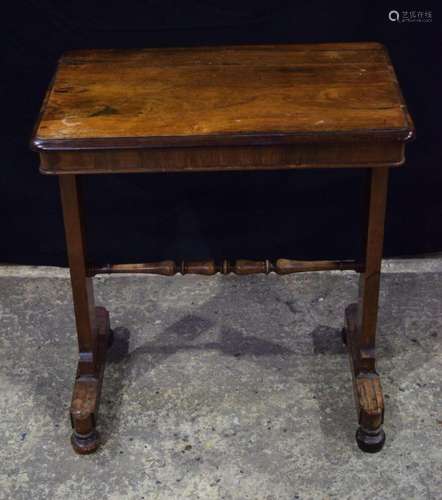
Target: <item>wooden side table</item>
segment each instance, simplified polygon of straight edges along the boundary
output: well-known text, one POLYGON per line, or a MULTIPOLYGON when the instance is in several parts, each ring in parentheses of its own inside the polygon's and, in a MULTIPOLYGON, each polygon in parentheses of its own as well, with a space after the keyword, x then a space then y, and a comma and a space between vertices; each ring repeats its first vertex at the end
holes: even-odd
POLYGON ((233 272, 239 274, 275 272, 279 274, 336 269, 351 269, 360 273, 359 301, 346 309, 346 325, 343 338, 348 345, 359 424, 356 437, 361 449, 372 452, 380 450, 385 440, 383 425, 384 402, 379 376, 375 368, 375 340, 385 212, 389 169, 404 164, 405 142, 413 138, 414 130, 386 50, 378 43, 327 44, 126 50, 89 50, 69 52, 61 58, 56 74, 45 99, 31 145, 39 153, 41 173, 59 175, 79 347, 79 359, 70 412, 73 429, 72 444, 77 453, 92 453, 98 446, 96 421, 107 348, 111 335, 107 310, 94 305, 92 278, 97 273, 153 273, 171 276, 178 272, 208 275, 233 272), (103 173, 170 172, 277 169, 325 168, 329 167, 364 168, 368 175, 365 254, 361 261, 299 261, 282 258, 275 261, 214 261, 95 265, 87 260, 80 192, 80 176, 103 173))

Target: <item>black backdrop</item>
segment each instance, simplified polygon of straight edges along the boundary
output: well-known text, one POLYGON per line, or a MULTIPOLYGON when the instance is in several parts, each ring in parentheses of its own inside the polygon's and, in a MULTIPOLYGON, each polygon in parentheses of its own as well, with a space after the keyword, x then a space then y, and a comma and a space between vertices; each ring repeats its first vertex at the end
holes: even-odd
MULTIPOLYGON (((440 17, 434 3, 417 1, 392 5, 382 2, 359 1, 343 2, 274 0, 270 2, 246 1, 194 1, 149 0, 56 2, 48 0, 32 0, 3 5, 2 36, 2 102, 0 214, 0 262, 60 265, 66 264, 63 231, 56 179, 38 174, 38 158, 28 147, 31 130, 57 59, 63 51, 73 48, 275 43, 334 41, 380 41, 387 45, 417 129, 417 140, 408 146, 407 165, 392 172, 386 230, 385 255, 408 255, 442 250, 440 223, 442 216, 440 126, 441 56, 440 17), (394 23, 388 20, 389 9, 404 11, 432 11, 432 23, 394 23)), ((247 173, 100 176, 86 179, 86 201, 89 213, 88 226, 90 258, 101 262, 141 261, 149 259, 223 257, 263 258, 267 257, 336 258, 356 255, 359 248, 358 224, 361 194, 361 173, 340 171, 247 173)))

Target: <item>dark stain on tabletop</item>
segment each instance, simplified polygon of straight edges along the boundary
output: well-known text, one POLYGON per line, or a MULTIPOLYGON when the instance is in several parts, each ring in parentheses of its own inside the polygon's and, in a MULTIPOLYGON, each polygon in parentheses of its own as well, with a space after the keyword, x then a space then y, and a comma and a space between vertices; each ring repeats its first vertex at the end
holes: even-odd
POLYGON ((105 106, 99 110, 89 115, 90 117, 103 116, 118 114, 119 114, 119 111, 117 109, 113 108, 110 106, 107 105, 105 106))

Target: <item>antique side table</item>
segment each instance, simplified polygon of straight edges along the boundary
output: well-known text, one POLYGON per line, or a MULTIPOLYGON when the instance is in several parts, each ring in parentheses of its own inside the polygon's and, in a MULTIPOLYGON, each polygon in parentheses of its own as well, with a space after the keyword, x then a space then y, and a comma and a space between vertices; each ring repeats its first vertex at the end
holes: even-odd
POLYGON ((112 337, 107 310, 94 305, 92 278, 97 273, 155 273, 170 276, 177 272, 209 275, 232 272, 242 274, 275 272, 279 274, 336 269, 350 269, 360 273, 359 300, 346 309, 343 339, 348 348, 359 424, 356 436, 360 449, 373 452, 380 450, 385 440, 383 425, 384 401, 379 377, 375 367, 375 340, 388 175, 389 169, 403 164, 405 143, 414 136, 414 128, 403 99, 388 54, 379 43, 326 44, 122 50, 85 50, 69 52, 62 57, 44 102, 32 140, 32 148, 39 152, 41 173, 59 175, 79 348, 79 357, 70 412, 73 431, 71 442, 77 453, 90 453, 98 447, 97 415, 107 347, 112 337), (285 257, 274 261, 235 260, 188 262, 163 261, 140 264, 113 264, 98 266, 88 262, 79 184, 83 175, 144 172, 181 172, 237 170, 323 168, 361 168, 367 171, 367 194, 364 233, 364 257, 359 261, 297 261, 285 257))

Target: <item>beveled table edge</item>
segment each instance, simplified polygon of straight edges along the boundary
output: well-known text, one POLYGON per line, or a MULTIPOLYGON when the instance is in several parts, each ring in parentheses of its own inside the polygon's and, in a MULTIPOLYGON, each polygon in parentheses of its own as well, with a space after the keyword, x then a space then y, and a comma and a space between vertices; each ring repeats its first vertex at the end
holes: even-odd
POLYGON ((120 137, 98 138, 78 138, 42 139, 34 135, 31 140, 30 146, 33 151, 66 151, 106 149, 106 150, 119 149, 167 148, 180 147, 219 146, 249 145, 254 146, 284 144, 331 142, 360 142, 379 140, 396 140, 402 142, 406 142, 415 138, 415 130, 411 127, 406 127, 399 129, 369 129, 342 131, 305 132, 299 133, 276 132, 237 134, 222 134, 179 136, 120 137))

